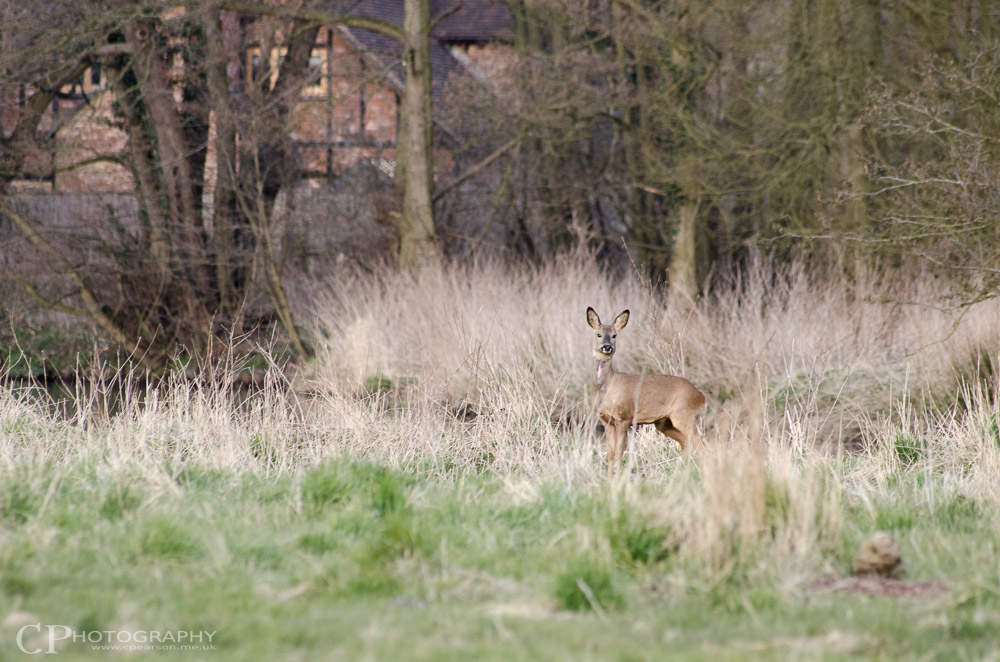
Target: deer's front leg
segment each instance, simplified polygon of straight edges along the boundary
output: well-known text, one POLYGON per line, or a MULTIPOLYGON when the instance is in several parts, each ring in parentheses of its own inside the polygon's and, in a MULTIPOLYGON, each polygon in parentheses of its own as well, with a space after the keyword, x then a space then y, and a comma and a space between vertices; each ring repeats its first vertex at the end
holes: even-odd
POLYGON ((602 420, 604 427, 604 434, 606 447, 608 468, 608 477, 611 478, 614 474, 614 467, 616 452, 617 428, 613 420, 602 420))

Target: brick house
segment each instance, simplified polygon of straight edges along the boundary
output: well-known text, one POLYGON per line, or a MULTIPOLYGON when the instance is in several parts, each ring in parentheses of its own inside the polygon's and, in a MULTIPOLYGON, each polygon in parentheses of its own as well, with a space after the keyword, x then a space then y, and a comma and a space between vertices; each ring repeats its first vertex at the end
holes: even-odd
MULTIPOLYGON (((298 167, 308 180, 334 179, 363 161, 390 176, 393 170, 401 75, 392 62, 398 60, 399 47, 392 39, 369 31, 335 26, 320 29, 311 58, 311 80, 293 111, 291 136, 297 147, 298 167)), ((78 82, 64 89, 38 130, 52 136, 47 154, 34 154, 26 165, 25 178, 13 183, 12 189, 59 193, 131 192, 135 188, 130 172, 113 157, 127 146, 127 135, 112 122, 112 99, 99 66, 87 70, 78 82)), ((444 89, 450 77, 471 74, 485 80, 510 61, 498 43, 511 39, 513 21, 507 7, 497 0, 431 0, 432 17, 453 11, 435 25, 431 38, 434 104, 444 103, 444 89)), ((275 75, 282 54, 280 46, 262 54, 259 38, 255 45, 253 36, 266 30, 266 19, 230 16, 223 29, 244 30, 252 45, 239 55, 240 77, 249 82, 262 75, 275 75)), ((351 12, 402 25, 402 0, 359 0, 351 12)), ((0 85, 0 123, 6 135, 16 119, 18 104, 24 102, 25 90, 0 85)), ((447 127, 438 125, 439 149, 444 147, 441 161, 447 165, 447 127)), ((206 168, 211 172, 215 161, 210 147, 206 168)))

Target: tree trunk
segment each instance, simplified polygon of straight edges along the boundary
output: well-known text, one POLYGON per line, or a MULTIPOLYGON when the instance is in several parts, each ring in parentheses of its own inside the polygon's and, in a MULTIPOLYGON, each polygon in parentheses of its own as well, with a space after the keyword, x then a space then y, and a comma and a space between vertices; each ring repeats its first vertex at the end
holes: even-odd
POLYGON ((670 304, 685 309, 690 307, 697 295, 697 245, 696 236, 698 215, 701 204, 700 197, 693 200, 688 200, 681 204, 678 210, 677 229, 671 256, 669 277, 670 281, 670 304))
POLYGON ((864 157, 864 147, 862 137, 862 127, 860 122, 852 122, 842 132, 839 137, 839 146, 841 166, 841 178, 849 187, 846 213, 849 231, 864 231, 867 227, 867 212, 864 195, 867 191, 868 185, 868 173, 865 166, 864 157))
POLYGON ((108 79, 119 106, 119 112, 124 120, 130 155, 129 163, 136 183, 140 207, 144 212, 139 216, 144 225, 145 233, 143 248, 149 259, 145 267, 148 273, 156 274, 159 287, 165 290, 172 277, 171 272, 172 249, 171 238, 168 234, 167 212, 162 206, 160 200, 160 183, 156 175, 157 166, 155 145, 150 140, 141 111, 142 105, 138 90, 124 83, 125 71, 121 62, 105 62, 104 66, 108 72, 108 79))
POLYGON ((243 297, 234 285, 233 272, 235 264, 242 256, 233 256, 233 249, 242 243, 235 230, 238 209, 237 198, 237 126, 227 71, 229 60, 226 50, 226 31, 222 21, 229 19, 223 14, 219 16, 209 16, 205 23, 208 38, 209 60, 206 67, 206 81, 210 95, 216 101, 214 110, 216 133, 215 143, 217 168, 214 193, 213 222, 216 280, 221 310, 227 312, 237 308, 243 297))
POLYGON ((402 267, 410 269, 440 265, 441 257, 435 230, 432 201, 433 189, 432 85, 430 51, 430 11, 429 0, 404 0, 404 33, 403 64, 405 72, 405 86, 400 113, 400 129, 397 138, 397 174, 403 178, 403 207, 398 219, 399 241, 399 262, 402 267))
POLYGON ((174 236, 174 248, 181 264, 200 300, 213 291, 207 265, 203 264, 205 241, 201 226, 201 206, 189 158, 190 146, 185 138, 173 90, 169 82, 165 63, 161 60, 156 31, 148 22, 141 20, 128 21, 125 32, 126 39, 133 53, 132 64, 148 117, 156 138, 160 176, 167 199, 167 208, 170 227, 168 232, 174 236))
POLYGON ((44 115, 61 87, 69 81, 73 80, 84 72, 89 63, 81 60, 42 77, 33 84, 36 90, 26 101, 19 111, 16 124, 10 135, 5 137, 0 133, 0 195, 6 194, 8 184, 22 174, 27 155, 38 147, 37 131, 44 115))

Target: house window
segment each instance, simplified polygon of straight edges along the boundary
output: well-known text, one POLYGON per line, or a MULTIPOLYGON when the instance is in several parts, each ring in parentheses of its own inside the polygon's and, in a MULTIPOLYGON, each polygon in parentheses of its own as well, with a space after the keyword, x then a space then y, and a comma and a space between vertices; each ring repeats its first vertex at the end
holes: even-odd
MULTIPOLYGON (((247 50, 246 57, 247 85, 252 85, 260 82, 266 77, 272 88, 276 84, 282 63, 287 52, 286 48, 272 49, 266 65, 262 65, 261 48, 255 47, 247 50)), ((307 83, 303 91, 305 95, 314 96, 325 95, 327 90, 327 56, 326 49, 315 49, 310 57, 307 83)))
POLYGON ((260 56, 259 49, 250 49, 247 53, 247 63, 246 70, 248 74, 247 85, 252 85, 259 80, 260 74, 260 56))
POLYGON ((327 92, 328 88, 327 81, 327 51, 325 47, 321 49, 314 49, 311 54, 309 63, 308 84, 304 90, 304 94, 310 96, 324 96, 327 92))

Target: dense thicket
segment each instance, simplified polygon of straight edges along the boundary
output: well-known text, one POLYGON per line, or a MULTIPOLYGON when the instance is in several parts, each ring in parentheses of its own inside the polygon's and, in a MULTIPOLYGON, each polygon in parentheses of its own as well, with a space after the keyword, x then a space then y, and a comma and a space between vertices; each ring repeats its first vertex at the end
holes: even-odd
POLYGON ((455 95, 472 102, 455 115, 480 118, 467 131, 467 150, 483 153, 516 139, 510 160, 496 167, 492 203, 525 253, 552 251, 585 235, 607 250, 618 250, 624 240, 652 274, 668 269, 679 289, 693 295, 711 272, 743 258, 752 246, 781 251, 799 249, 834 257, 858 251, 898 260, 913 254, 944 266, 975 267, 981 274, 997 256, 997 147, 1000 11, 994 2, 919 0, 903 3, 862 0, 789 0, 773 2, 735 0, 646 2, 631 0, 541 2, 508 0, 517 21, 516 46, 521 63, 502 92, 482 103, 482 96, 455 95))

